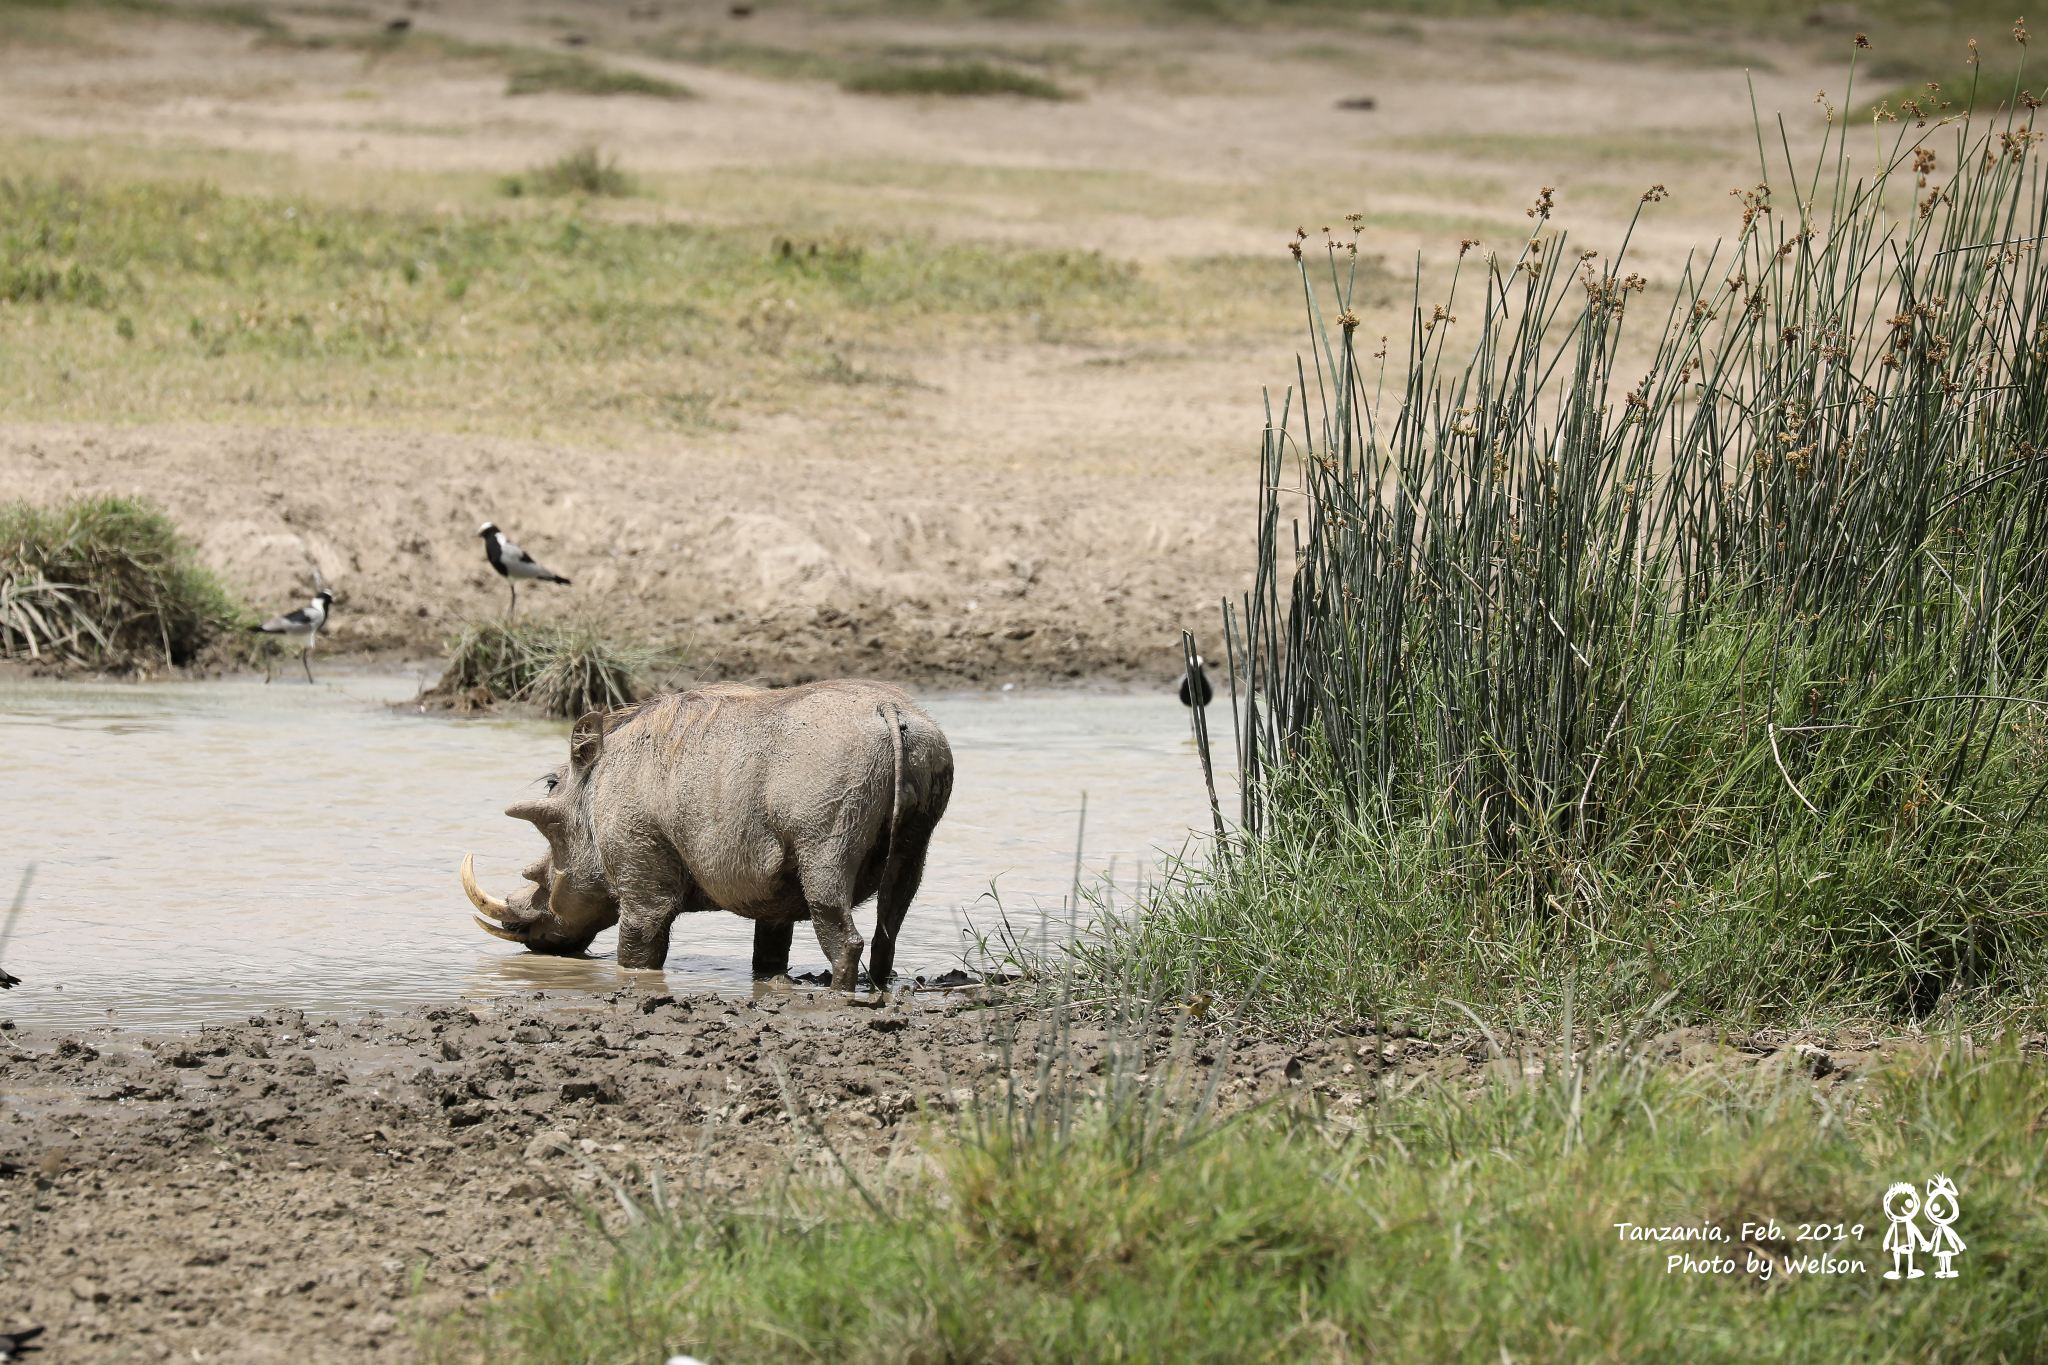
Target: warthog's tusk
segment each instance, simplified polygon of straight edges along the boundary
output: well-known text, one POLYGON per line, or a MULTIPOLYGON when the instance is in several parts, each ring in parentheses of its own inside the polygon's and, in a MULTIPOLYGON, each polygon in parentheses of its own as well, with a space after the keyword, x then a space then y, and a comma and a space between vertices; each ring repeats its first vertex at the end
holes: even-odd
POLYGON ((477 916, 472 916, 476 923, 487 933, 495 937, 508 941, 525 945, 528 940, 499 925, 491 923, 477 916))
POLYGON ((483 892, 476 883, 473 873, 473 854, 467 854, 461 866, 461 878, 464 889, 475 907, 486 914, 502 920, 508 917, 509 908, 506 902, 492 898, 483 892))

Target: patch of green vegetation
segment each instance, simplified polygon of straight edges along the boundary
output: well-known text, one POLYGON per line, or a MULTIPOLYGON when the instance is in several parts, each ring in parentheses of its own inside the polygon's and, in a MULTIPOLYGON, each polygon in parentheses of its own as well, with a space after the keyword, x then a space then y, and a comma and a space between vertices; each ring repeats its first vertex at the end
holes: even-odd
POLYGON ((633 190, 631 178, 618 169, 616 156, 607 159, 595 144, 586 144, 523 176, 507 177, 503 183, 504 192, 512 198, 531 193, 547 195, 628 196, 633 190))
POLYGON ((927 95, 953 97, 1009 95, 1048 101, 1065 101, 1076 97, 1046 78, 978 61, 932 64, 875 65, 848 74, 841 82, 842 88, 853 93, 889 95, 927 95))
POLYGON ((628 1214, 593 1255, 567 1258, 495 1297, 479 1319, 454 1319, 421 1344, 433 1362, 657 1360, 674 1353, 748 1362, 839 1360, 1189 1362, 1384 1360, 1572 1365, 1591 1358, 1727 1365, 1767 1356, 1825 1365, 1873 1360, 2021 1360, 2037 1356, 2048 1273, 2048 1190, 2040 1128, 2048 1119, 2048 1073, 2010 1048, 1902 1062, 1854 1094, 1771 1069, 1747 1077, 1710 1067, 1682 1078, 1640 1059, 1603 1061, 1592 1045, 1504 1063, 1512 1079, 1464 1096, 1428 1088, 1401 1096, 1365 1062, 1339 1121, 1305 1111, 1207 1123, 1191 1097, 1178 1107, 1133 1064, 1107 1067, 1092 1097, 1067 1084, 993 1097, 949 1139, 933 1138, 929 1177, 829 1191, 806 1185, 745 1209, 697 1194, 687 1172, 612 1182, 628 1214), (1895 1180, 1930 1186, 1942 1174, 1961 1188, 1959 1277, 1889 1286, 1883 1194, 1895 1180), (1713 1229, 1717 1240, 1655 1241, 1625 1236, 1627 1227, 1713 1229))
POLYGON ((0 504, 0 657, 43 659, 84 666, 122 668, 158 661, 171 667, 190 663, 215 638, 241 624, 242 616, 216 578, 197 563, 193 547, 159 506, 140 498, 100 495, 76 498, 50 509, 19 501, 0 504))
POLYGON ((655 651, 621 644, 589 623, 525 622, 474 622, 447 643, 448 664, 431 695, 469 706, 499 702, 526 703, 549 715, 573 719, 588 712, 625 706, 638 699, 643 678, 659 657, 655 651))
POLYGON ((696 425, 740 405, 771 407, 808 394, 834 352, 930 344, 965 327, 993 335, 1031 328, 1030 314, 1070 335, 1160 332, 1189 317, 1240 306, 1169 268, 1139 267, 1087 251, 1044 251, 868 232, 799 237, 784 230, 605 219, 601 200, 524 198, 481 212, 340 208, 312 199, 228 195, 202 184, 0 179, 0 342, 23 360, 0 371, 0 413, 140 418, 245 416, 251 405, 379 420, 511 424, 647 423, 671 428, 685 410, 696 425))
POLYGON ((1729 149, 1740 144, 1716 144, 1674 135, 1642 134, 1430 133, 1399 138, 1396 145, 1406 150, 1449 154, 1469 159, 1533 164, 1584 163, 1627 161, 1676 165, 1689 165, 1728 160, 1740 154, 1729 149))
POLYGON ((2026 75, 2018 62, 1978 63, 1958 62, 1952 64, 1932 62, 1890 64, 1888 70, 1899 74, 1901 66, 1914 73, 1913 78, 1897 84, 1876 84, 1855 94, 1849 110, 1856 117, 1867 118, 1879 110, 1903 120, 1936 120, 1967 113, 2018 111, 2024 116, 2031 109, 2027 102, 2048 93, 2041 74, 2026 75))
POLYGON ((605 66, 579 55, 532 53, 515 57, 506 92, 513 96, 555 92, 598 96, 621 95, 641 95, 670 100, 695 99, 695 93, 678 83, 636 72, 605 66))
POLYGON ((1680 42, 1643 37, 1605 36, 1581 33, 1518 32, 1489 34, 1488 41, 1496 47, 1563 54, 1588 61, 1629 65, 1650 64, 1691 67, 1734 67, 1766 72, 1775 71, 1774 65, 1750 51, 1699 38, 1680 42))
POLYGON ((802 50, 728 38, 721 33, 686 29, 639 40, 635 46, 649 55, 668 61, 725 68, 776 79, 810 79, 838 81, 848 73, 848 65, 841 57, 816 50, 802 50))

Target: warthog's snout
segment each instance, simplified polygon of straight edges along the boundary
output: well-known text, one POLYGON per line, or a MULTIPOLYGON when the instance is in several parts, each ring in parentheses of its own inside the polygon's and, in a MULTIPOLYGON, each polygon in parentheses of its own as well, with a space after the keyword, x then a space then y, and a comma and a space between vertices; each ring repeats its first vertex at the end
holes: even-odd
POLYGON ((522 873, 532 885, 515 892, 508 901, 496 898, 483 891, 474 879, 473 854, 465 856, 461 869, 461 883, 472 904, 481 914, 475 922, 492 936, 542 952, 575 954, 582 951, 598 930, 609 926, 602 923, 581 934, 572 932, 552 910, 550 888, 552 879, 548 859, 544 857, 522 873))

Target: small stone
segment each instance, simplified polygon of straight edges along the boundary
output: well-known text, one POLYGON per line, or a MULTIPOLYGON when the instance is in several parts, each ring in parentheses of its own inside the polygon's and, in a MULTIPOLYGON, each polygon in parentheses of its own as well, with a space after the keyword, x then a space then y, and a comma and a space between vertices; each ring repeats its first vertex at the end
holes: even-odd
POLYGON ((526 1145, 523 1155, 529 1161, 568 1150, 572 1141, 568 1134, 560 1130, 546 1130, 535 1135, 526 1145))
POLYGON ((1806 1071, 1816 1079, 1824 1077, 1834 1072, 1838 1069, 1832 1057, 1823 1049, 1810 1044, 1800 1044, 1794 1050, 1806 1071))

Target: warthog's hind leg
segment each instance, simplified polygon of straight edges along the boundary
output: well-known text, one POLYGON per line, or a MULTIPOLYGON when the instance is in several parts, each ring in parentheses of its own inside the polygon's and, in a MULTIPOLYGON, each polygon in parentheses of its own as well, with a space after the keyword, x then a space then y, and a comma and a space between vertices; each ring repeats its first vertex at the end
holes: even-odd
POLYGON ((804 898, 811 914, 820 947, 832 968, 832 989, 851 993, 857 989, 860 960, 865 945, 851 914, 853 880, 838 849, 806 856, 799 854, 799 874, 804 898))
POLYGON ((900 927, 918 891, 924 869, 929 841, 937 822, 921 812, 908 813, 896 836, 900 847, 892 853, 877 893, 876 927, 869 960, 869 977, 877 990, 885 990, 893 974, 893 963, 900 927))

